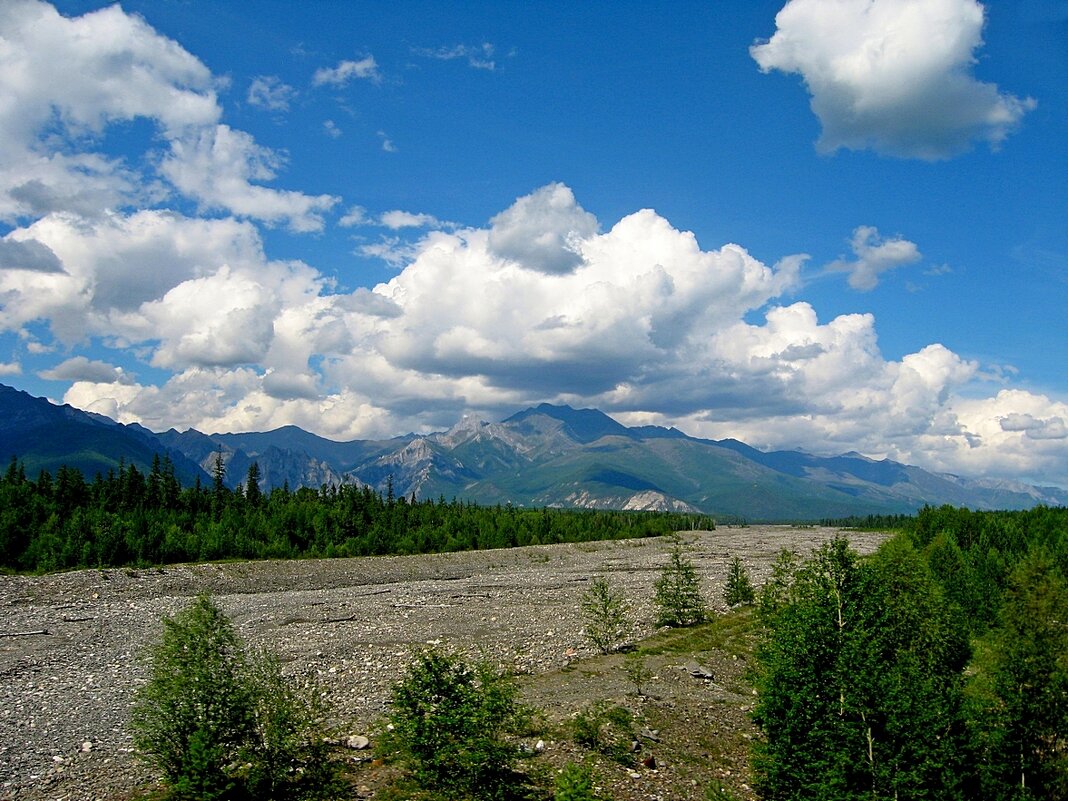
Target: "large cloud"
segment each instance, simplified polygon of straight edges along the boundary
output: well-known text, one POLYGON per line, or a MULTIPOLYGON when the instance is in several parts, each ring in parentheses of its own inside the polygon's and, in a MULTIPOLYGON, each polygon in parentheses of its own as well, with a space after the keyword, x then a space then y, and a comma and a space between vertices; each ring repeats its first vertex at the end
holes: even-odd
POLYGON ((949 157, 966 149, 976 139, 998 146, 1036 102, 1000 92, 995 85, 978 81, 970 74, 975 52, 982 44, 983 6, 974 0, 790 0, 776 16, 777 31, 769 41, 755 45, 749 50, 763 72, 777 70, 801 75, 812 97, 812 107, 823 127, 818 146, 824 150, 868 148, 891 155, 932 160, 949 157))
POLYGON ((273 223, 284 222, 298 232, 322 228, 321 212, 333 207, 336 198, 268 188, 252 183, 274 179, 280 158, 244 133, 220 124, 221 112, 215 89, 215 79, 205 65, 175 42, 157 33, 140 17, 128 14, 116 5, 73 18, 62 17, 52 6, 37 0, 9 0, 0 6, 0 179, 0 218, 11 222, 64 210, 90 217, 104 210, 163 197, 166 189, 151 175, 141 175, 121 160, 92 150, 110 124, 142 118, 152 121, 170 148, 162 172, 179 190, 206 206, 273 223))
MULTIPOLYGON (((821 321, 812 305, 788 297, 800 284, 801 256, 768 267, 736 244, 709 250, 652 210, 641 210, 604 229, 593 220, 567 243, 577 262, 563 271, 546 271, 542 251, 504 256, 491 245, 493 226, 430 232, 412 245, 412 254, 395 278, 372 289, 339 292, 311 266, 267 260, 254 226, 233 220, 200 221, 151 211, 88 222, 57 214, 15 234, 39 241, 60 258, 67 272, 0 271, 0 294, 13 298, 0 322, 15 328, 25 319, 49 319, 53 330, 77 344, 81 330, 142 351, 144 363, 173 374, 162 386, 130 384, 130 370, 110 383, 102 366, 76 362, 61 366, 64 375, 86 368, 64 400, 146 425, 251 430, 296 424, 335 438, 374 437, 447 426, 467 412, 493 418, 543 400, 600 407, 631 423, 673 424, 697 436, 740 438, 759 446, 837 453, 853 450, 965 474, 1029 477, 1068 484, 1068 409, 1063 401, 1013 388, 990 394, 988 372, 937 343, 892 360, 881 354, 873 315, 847 314, 821 321), (139 273, 152 254, 164 269, 139 273)), ((571 197, 570 190, 554 184, 517 201, 515 209, 552 194, 571 197)), ((551 241, 563 228, 551 214, 542 222, 551 241)))

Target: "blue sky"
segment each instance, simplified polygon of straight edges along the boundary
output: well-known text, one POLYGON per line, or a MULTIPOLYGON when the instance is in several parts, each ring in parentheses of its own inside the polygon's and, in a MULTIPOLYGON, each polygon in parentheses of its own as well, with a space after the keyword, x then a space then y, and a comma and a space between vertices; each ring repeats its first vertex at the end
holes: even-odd
POLYGON ((601 408, 624 422, 675 425, 695 435, 824 453, 855 451, 970 476, 1068 485, 1068 4, 1062 1, 876 0, 687 3, 335 3, 227 2, 12 2, 0 9, 0 382, 155 429, 265 430, 291 423, 339 440, 445 428, 467 413, 494 420, 541 400, 601 408))

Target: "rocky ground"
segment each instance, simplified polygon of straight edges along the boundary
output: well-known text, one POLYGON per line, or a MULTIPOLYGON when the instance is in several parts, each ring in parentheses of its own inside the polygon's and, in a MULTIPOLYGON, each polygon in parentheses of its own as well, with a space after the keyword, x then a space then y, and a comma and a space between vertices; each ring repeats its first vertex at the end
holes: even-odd
MULTIPOLYGON (((629 690, 620 656, 598 657, 583 636, 578 602, 591 577, 603 574, 628 598, 639 638, 653 634, 652 586, 673 544, 658 538, 452 554, 337 560, 213 564, 142 570, 88 570, 42 577, 0 576, 0 799, 117 799, 156 779, 133 753, 127 728, 132 696, 145 679, 145 649, 161 634, 161 617, 179 611, 197 592, 210 591, 248 642, 266 646, 282 656, 288 674, 317 677, 329 689, 343 732, 372 733, 384 710, 389 689, 403 674, 414 648, 433 642, 486 658, 522 674, 526 701, 547 711, 549 730, 596 698, 623 698, 641 725, 661 732, 657 740, 643 739, 644 755, 660 754, 656 767, 617 765, 603 769, 615 798, 703 798, 709 763, 732 787, 744 786, 744 748, 721 750, 718 737, 749 738, 744 670, 728 647, 681 657, 677 646, 649 659, 654 676, 644 698, 629 690), (692 676, 686 662, 714 659, 713 679, 692 676), (671 737, 690 740, 686 749, 671 744, 671 737)), ((755 526, 683 534, 707 598, 722 609, 722 589, 731 557, 741 556, 758 586, 777 553, 786 546, 803 554, 835 535, 832 529, 755 526)), ((854 549, 873 551, 883 535, 849 532, 854 549)), ((543 744, 562 760, 574 746, 552 737, 543 744)))

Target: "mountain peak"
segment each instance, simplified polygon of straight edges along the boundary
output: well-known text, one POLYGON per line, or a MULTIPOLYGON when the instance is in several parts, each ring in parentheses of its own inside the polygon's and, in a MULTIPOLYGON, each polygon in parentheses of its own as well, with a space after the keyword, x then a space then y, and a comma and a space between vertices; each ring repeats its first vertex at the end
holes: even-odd
POLYGON ((593 409, 575 409, 566 405, 557 405, 542 403, 535 407, 528 408, 504 420, 503 424, 512 424, 521 423, 535 417, 547 417, 563 423, 569 436, 576 441, 585 444, 607 436, 630 436, 630 430, 599 410, 593 409))

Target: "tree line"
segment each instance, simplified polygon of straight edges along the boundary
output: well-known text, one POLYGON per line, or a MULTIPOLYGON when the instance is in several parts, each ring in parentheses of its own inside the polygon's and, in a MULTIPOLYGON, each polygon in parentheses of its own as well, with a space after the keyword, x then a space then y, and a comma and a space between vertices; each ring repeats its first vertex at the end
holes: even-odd
POLYGON ((168 457, 156 457, 147 473, 128 463, 88 482, 79 470, 62 466, 54 476, 44 470, 35 478, 27 477, 22 463, 13 457, 0 482, 0 569, 41 572, 88 567, 140 566, 226 559, 277 559, 423 553, 652 536, 683 529, 715 527, 712 520, 704 516, 665 513, 480 506, 465 501, 395 496, 391 480, 383 494, 365 486, 346 485, 291 489, 287 485, 262 492, 258 464, 252 463, 243 483, 233 490, 225 485, 226 469, 221 457, 216 457, 211 481, 182 486, 168 457))

